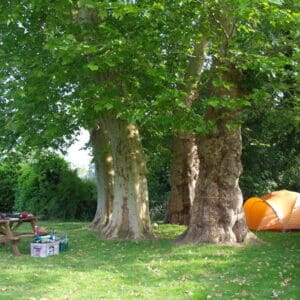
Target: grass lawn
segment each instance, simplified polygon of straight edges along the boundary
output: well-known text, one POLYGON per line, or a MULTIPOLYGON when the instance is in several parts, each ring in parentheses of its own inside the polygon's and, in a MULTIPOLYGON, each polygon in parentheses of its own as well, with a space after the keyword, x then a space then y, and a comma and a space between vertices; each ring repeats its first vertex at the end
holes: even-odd
POLYGON ((113 241, 102 241, 96 239, 96 233, 87 229, 88 224, 80 222, 40 222, 40 226, 67 232, 69 237, 69 250, 58 255, 45 258, 30 257, 30 239, 23 240, 20 245, 22 256, 14 257, 10 245, 0 245, 0 299, 44 299, 163 299, 295 299, 300 299, 300 232, 277 233, 265 232, 259 233, 259 237, 268 243, 260 245, 228 246, 202 245, 176 246, 172 240, 185 229, 182 226, 160 225, 156 231, 160 238, 139 242, 113 241))

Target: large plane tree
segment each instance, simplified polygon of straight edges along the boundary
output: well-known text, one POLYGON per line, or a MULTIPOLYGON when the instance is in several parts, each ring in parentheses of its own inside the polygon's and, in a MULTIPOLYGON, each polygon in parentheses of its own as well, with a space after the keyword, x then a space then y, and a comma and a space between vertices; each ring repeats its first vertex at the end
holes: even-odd
POLYGON ((62 149, 72 143, 76 134, 82 128, 89 129, 94 158, 98 198, 97 212, 91 226, 100 231, 100 238, 115 238, 138 239, 151 236, 148 201, 146 157, 145 157, 138 125, 153 126, 159 130, 168 127, 176 127, 176 122, 185 114, 179 112, 183 107, 182 94, 177 87, 178 83, 167 61, 167 56, 173 53, 172 69, 177 68, 179 74, 188 59, 191 40, 189 34, 193 17, 198 11, 193 11, 198 5, 189 1, 178 3, 170 1, 106 1, 86 0, 72 1, 56 0, 49 3, 41 0, 19 1, 12 0, 0 4, 1 83, 1 127, 0 140, 2 153, 8 155, 10 150, 17 148, 27 152, 47 148, 62 149), (173 45, 173 51, 167 50, 166 40, 173 45), (184 30, 175 22, 179 17, 184 30), (162 32, 161 28, 168 28, 167 33, 162 32), (179 116, 174 123, 174 115, 179 116), (161 117, 162 110, 166 115, 161 117))
MULTIPOLYGON (((181 77, 183 84, 176 87, 185 92, 184 100, 187 107, 192 107, 192 111, 204 118, 204 123, 200 121, 191 131, 188 126, 178 131, 174 141, 173 156, 172 190, 169 205, 169 222, 187 224, 188 228, 178 240, 183 243, 188 242, 227 242, 231 243, 242 242, 249 236, 242 208, 243 198, 239 185, 239 179, 242 172, 241 155, 242 151, 241 126, 250 110, 244 110, 245 106, 254 106, 264 110, 271 106, 284 102, 291 107, 290 113, 299 107, 297 83, 299 64, 298 48, 299 36, 299 5, 293 1, 203 1, 197 5, 202 8, 198 17, 192 24, 199 29, 200 42, 195 38, 191 44, 191 56, 181 77), (191 66, 197 67, 191 70, 191 66)), ((192 117, 189 120, 189 125, 194 121, 192 117)))
POLYGON ((206 119, 206 130, 198 133, 197 140, 198 157, 200 164, 200 169, 190 214, 189 227, 177 241, 184 243, 188 242, 199 243, 204 242, 221 243, 231 243, 242 242, 251 236, 247 228, 242 207, 243 199, 239 184, 239 179, 242 172, 241 155, 242 151, 241 126, 243 119, 248 117, 243 112, 244 106, 257 105, 261 109, 284 102, 288 105, 294 103, 293 109, 299 107, 299 91, 297 87, 299 67, 298 43, 299 39, 299 5, 291 1, 203 1, 203 8, 207 24, 206 31, 202 33, 208 40, 207 63, 198 75, 198 97, 193 103, 197 110, 206 119))
MULTIPOLYGON (((155 78, 160 73, 161 65, 154 65, 154 61, 160 62, 155 30, 151 30, 151 19, 146 15, 145 8, 123 1, 54 1, 48 2, 36 0, 28 1, 12 1, 0 4, 1 24, 0 42, 1 48, 1 120, 2 126, 0 136, 2 149, 7 153, 16 147, 25 151, 47 148, 61 149, 72 142, 80 127, 86 128, 90 131, 97 177, 98 205, 93 227, 100 230, 102 238, 140 239, 151 236, 146 173, 146 163, 137 122, 145 114, 148 101, 160 86, 155 78)), ((148 6, 155 12, 159 8, 148 6)))
POLYGON ((1 121, 3 128, 1 135, 1 148, 8 152, 17 147, 25 151, 49 147, 61 149, 73 142, 73 137, 81 127, 86 128, 90 133, 95 165, 98 199, 98 207, 91 227, 100 230, 102 238, 123 238, 136 239, 151 236, 149 216, 146 161, 142 145, 138 125, 153 126, 163 130, 167 127, 175 128, 186 111, 182 97, 184 89, 178 89, 181 74, 184 70, 189 59, 192 36, 198 35, 198 31, 193 29, 193 21, 198 17, 200 8, 197 2, 184 1, 179 3, 171 1, 97 1, 91 0, 69 1, 56 0, 49 3, 40 0, 28 1, 24 0, 1 3, 1 33, 0 37, 2 66, 1 73, 2 82, 1 91, 1 121), (175 59, 171 62, 166 58, 171 56, 175 59))
MULTIPOLYGON (((0 4, 1 85, 0 120, 2 127, 0 135, 1 148, 8 151, 14 147, 30 150, 49 147, 60 148, 72 142, 73 136, 82 126, 90 131, 96 170, 98 193, 98 205, 93 227, 101 231, 101 238, 123 238, 136 239, 151 236, 148 202, 146 161, 138 125, 152 127, 161 131, 168 129, 181 135, 197 133, 197 142, 200 170, 188 229, 182 238, 182 242, 242 242, 248 234, 242 211, 242 200, 238 180, 242 169, 240 164, 241 144, 240 133, 241 107, 250 102, 247 78, 255 77, 254 71, 261 65, 261 72, 278 79, 280 68, 286 65, 285 56, 278 60, 276 55, 271 55, 273 29, 277 26, 282 27, 282 35, 292 39, 295 35, 294 26, 296 15, 281 5, 281 1, 179 1, 105 1, 87 0, 71 1, 55 0, 50 3, 40 0, 10 0, 0 4)), ((252 98, 258 100, 259 91, 252 98)))

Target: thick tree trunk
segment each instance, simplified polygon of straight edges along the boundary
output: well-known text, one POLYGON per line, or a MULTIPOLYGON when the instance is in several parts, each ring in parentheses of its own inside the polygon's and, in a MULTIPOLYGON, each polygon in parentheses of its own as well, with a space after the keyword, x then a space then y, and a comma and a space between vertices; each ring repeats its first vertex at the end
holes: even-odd
MULTIPOLYGON (((215 128, 208 134, 199 136, 197 141, 198 151, 198 155, 201 167, 196 185, 195 197, 191 213, 191 218, 188 229, 178 240, 178 242, 185 243, 239 243, 249 239, 254 239, 254 235, 247 228, 244 214, 242 206, 243 202, 243 198, 239 185, 239 178, 242 172, 241 155, 242 149, 241 128, 238 124, 241 110, 238 106, 234 108, 217 108, 209 107, 206 112, 206 119, 215 122, 215 128)), ((211 97, 219 99, 224 102, 228 99, 236 99, 244 96, 243 91, 239 89, 239 84, 241 80, 241 74, 232 66, 228 65, 225 71, 219 72, 217 61, 212 64, 216 71, 216 75, 224 81, 231 85, 230 89, 221 86, 216 88, 212 86, 210 93, 211 97)))
POLYGON ((173 158, 172 165, 171 188, 171 193, 168 205, 168 211, 167 222, 173 224, 188 225, 190 218, 190 209, 194 199, 195 191, 195 187, 198 175, 199 167, 199 163, 197 151, 197 147, 195 141, 195 135, 191 133, 179 133, 173 140, 173 158))
POLYGON ((242 167, 240 159, 241 153, 241 139, 240 128, 233 131, 225 129, 215 135, 203 136, 199 138, 198 147, 198 152, 201 165, 201 171, 197 182, 196 193, 189 226, 185 233, 177 240, 182 243, 230 243, 243 242, 247 236, 248 232, 242 207, 243 198, 238 184, 240 175, 242 171, 242 167))
POLYGON ((107 224, 101 231, 100 238, 107 239, 143 239, 151 236, 151 231, 148 200, 148 193, 146 175, 146 162, 137 127, 115 117, 107 114, 103 119, 103 121, 107 127, 111 146, 114 172, 113 199, 113 207, 111 216, 107 224))
POLYGON ((96 183, 97 189, 97 209, 93 220, 91 225, 91 229, 100 230, 107 224, 112 212, 113 191, 113 187, 114 173, 113 168, 111 151, 106 129, 104 125, 99 122, 94 129, 90 131, 90 138, 93 148, 93 152, 95 168, 96 183))
MULTIPOLYGON (((168 204, 168 210, 165 222, 173 224, 188 225, 190 217, 190 209, 193 203, 195 192, 195 186, 199 170, 199 162, 195 140, 195 135, 191 132, 181 132, 173 138, 173 156, 171 176, 171 192, 168 204)), ((186 106, 191 106, 198 95, 198 85, 203 66, 205 59, 205 54, 207 46, 207 42, 206 37, 203 36, 200 42, 196 44, 194 50, 187 67, 187 71, 185 75, 185 84, 182 88, 187 94, 185 101, 186 106)))
MULTIPOLYGON (((97 211, 92 226, 101 230, 100 238, 107 239, 141 239, 151 236, 151 231, 148 198, 148 192, 146 176, 146 162, 137 127, 119 119, 116 114, 111 111, 107 111, 100 118, 101 128, 93 131, 92 140, 95 151, 94 150, 98 192, 98 204, 97 211), (111 151, 111 159, 103 149, 102 144, 105 146, 109 145, 109 151, 111 151), (103 127, 108 131, 102 131, 103 127)), ((98 83, 110 81, 117 87, 119 87, 119 97, 126 97, 126 88, 112 69, 101 74, 97 73, 91 75, 91 80, 98 83)), ((87 24, 92 24, 96 28, 99 24, 100 20, 97 9, 81 7, 76 15, 76 22, 83 27, 87 24)))

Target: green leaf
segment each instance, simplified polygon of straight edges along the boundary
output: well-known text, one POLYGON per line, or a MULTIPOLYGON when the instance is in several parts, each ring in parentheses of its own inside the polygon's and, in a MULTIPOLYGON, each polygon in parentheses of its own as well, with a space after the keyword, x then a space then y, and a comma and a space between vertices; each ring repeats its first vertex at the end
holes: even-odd
POLYGON ((162 3, 154 2, 153 7, 155 9, 163 10, 164 9, 164 5, 162 3))
POLYGON ((284 2, 284 0, 268 0, 268 2, 274 4, 278 5, 282 5, 284 2))
POLYGON ((217 98, 211 98, 213 99, 208 99, 207 104, 209 106, 211 106, 215 108, 220 106, 222 100, 221 100, 217 98))
POLYGON ((96 65, 91 63, 86 66, 92 71, 96 71, 100 68, 96 65))
POLYGON ((78 3, 78 7, 81 8, 81 7, 94 8, 96 7, 96 3, 93 2, 95 1, 89 0, 79 0, 78 3))

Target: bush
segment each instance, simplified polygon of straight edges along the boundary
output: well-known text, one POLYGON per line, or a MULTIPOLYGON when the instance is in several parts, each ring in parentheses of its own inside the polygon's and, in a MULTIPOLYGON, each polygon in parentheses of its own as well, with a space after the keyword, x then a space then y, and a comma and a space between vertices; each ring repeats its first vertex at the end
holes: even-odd
POLYGON ((167 205, 170 193, 170 187, 169 178, 170 176, 168 166, 165 165, 160 171, 153 170, 151 167, 148 177, 149 200, 150 216, 152 221, 161 221, 165 219, 167 212, 167 205))
POLYGON ((300 174, 299 170, 300 162, 300 157, 294 149, 282 148, 275 144, 271 146, 245 144, 242 158, 243 162, 244 171, 240 179, 240 184, 245 200, 252 196, 261 196, 275 190, 285 189, 293 191, 300 191, 300 174))
POLYGON ((20 175, 18 180, 15 209, 19 211, 27 210, 34 214, 46 219, 54 219, 69 220, 73 219, 84 220, 92 219, 96 209, 96 188, 94 182, 88 182, 79 178, 76 171, 69 169, 68 164, 64 159, 56 154, 47 152, 43 154, 35 161, 22 165, 20 175))
POLYGON ((17 183, 18 171, 18 165, 16 164, 2 163, 0 166, 0 211, 5 212, 10 212, 13 210, 15 199, 15 191, 17 183))
POLYGON ((39 177, 33 165, 29 164, 21 164, 20 174, 17 181, 16 194, 14 209, 17 211, 29 211, 33 213, 39 210, 38 204, 40 200, 39 185, 39 177))
POLYGON ((56 203, 56 209, 53 211, 56 212, 56 216, 61 219, 71 219, 82 220, 86 221, 91 220, 94 216, 96 209, 97 204, 96 199, 97 199, 95 182, 90 180, 82 179, 78 177, 76 171, 68 170, 67 174, 64 176, 58 185, 57 190, 57 197, 54 198, 54 203, 56 203), (64 209, 60 208, 64 205, 64 209))

